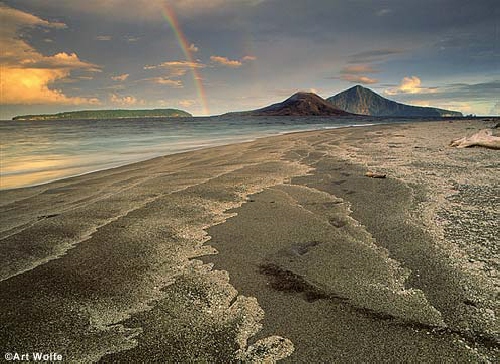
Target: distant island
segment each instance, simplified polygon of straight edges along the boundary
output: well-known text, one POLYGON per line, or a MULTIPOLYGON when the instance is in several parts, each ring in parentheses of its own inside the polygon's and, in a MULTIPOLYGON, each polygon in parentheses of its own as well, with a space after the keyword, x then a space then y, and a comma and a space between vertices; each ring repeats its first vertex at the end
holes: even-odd
POLYGON ((400 103, 384 98, 371 90, 362 86, 357 85, 342 92, 334 96, 324 99, 314 93, 298 92, 282 102, 277 103, 258 109, 246 111, 225 113, 224 116, 340 116, 353 116, 398 117, 463 117, 461 112, 453 111, 431 107, 424 107, 408 105, 400 103))
POLYGON ((51 114, 25 115, 16 116, 11 119, 14 120, 26 121, 37 120, 55 120, 100 119, 133 118, 140 118, 145 117, 152 118, 175 117, 192 117, 192 115, 186 111, 175 109, 147 109, 139 110, 111 109, 109 110, 89 110, 66 112, 51 114))
POLYGON ((357 85, 336 95, 326 99, 331 105, 338 108, 355 114, 372 116, 399 117, 463 117, 462 113, 455 111, 446 110, 432 107, 424 107, 408 105, 403 104, 392 101, 381 96, 369 89, 359 85, 357 85))
MULTIPOLYGON (((360 85, 356 85, 334 96, 325 99, 313 93, 299 92, 285 100, 262 108, 253 110, 227 113, 223 116, 353 116, 398 117, 463 117, 461 112, 431 107, 423 107, 403 104, 384 98, 371 90, 360 85)), ((51 114, 25 115, 15 116, 11 120, 55 120, 139 118, 188 117, 192 117, 191 113, 176 109, 151 109, 137 110, 115 109, 113 110, 90 110, 66 112, 51 114)))
POLYGON ((224 115, 235 116, 348 116, 352 114, 343 110, 338 109, 319 96, 313 93, 299 92, 282 102, 278 103, 259 109, 248 111, 228 113, 224 115))

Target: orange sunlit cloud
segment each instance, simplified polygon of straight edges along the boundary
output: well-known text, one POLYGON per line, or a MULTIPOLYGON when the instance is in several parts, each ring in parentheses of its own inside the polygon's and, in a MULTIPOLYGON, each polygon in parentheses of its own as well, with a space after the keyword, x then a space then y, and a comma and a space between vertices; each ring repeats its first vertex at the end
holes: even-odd
POLYGON ((231 60, 226 57, 218 56, 212 56, 211 55, 210 60, 221 65, 229 67, 237 68, 242 66, 242 62, 238 60, 231 60))
POLYGON ((247 55, 243 57, 239 60, 231 60, 226 57, 220 56, 211 56, 210 59, 211 61, 224 66, 233 68, 237 68, 242 66, 244 62, 257 60, 256 59, 256 57, 247 55))
POLYGON ((257 59, 257 57, 249 55, 247 55, 243 57, 242 60, 243 61, 253 61, 257 59))
POLYGON ((206 67, 205 65, 199 62, 193 61, 194 62, 188 61, 169 61, 156 65, 147 65, 143 67, 146 70, 161 68, 176 68, 183 69, 202 68, 206 67))
POLYGON ((0 82, 0 87, 2 96, 0 102, 2 104, 70 104, 74 105, 87 104, 99 104, 99 99, 93 98, 69 97, 63 94, 61 90, 53 89, 49 89, 48 85, 59 79, 69 76, 69 71, 62 69, 49 69, 5 68, 2 67, 2 76, 0 82))
POLYGON ((374 73, 378 73, 379 71, 375 69, 370 65, 360 64, 356 64, 358 65, 349 65, 345 67, 341 70, 341 73, 346 74, 359 74, 374 73))
POLYGON ((98 66, 81 60, 75 53, 60 52, 51 56, 44 56, 17 35, 21 29, 39 27, 62 29, 66 27, 65 23, 47 21, 25 12, 0 4, 0 18, 2 25, 0 36, 0 47, 3 51, 0 58, 0 64, 2 75, 0 80, 1 104, 98 104, 99 100, 95 98, 73 97, 65 95, 61 90, 49 88, 55 81, 67 79, 70 75, 71 71, 77 69, 93 72, 100 71, 98 66))
POLYGON ((399 86, 394 88, 388 89, 383 92, 387 95, 408 94, 434 93, 438 92, 436 88, 421 87, 421 78, 416 76, 409 76, 403 78, 399 86))
POLYGON ((21 66, 25 68, 52 69, 66 69, 70 70, 75 69, 82 69, 93 72, 100 72, 100 69, 95 65, 91 63, 80 60, 76 54, 77 53, 71 53, 61 52, 51 56, 44 56, 42 57, 38 54, 33 57, 32 56, 24 58, 19 60, 21 66))
POLYGON ((350 74, 345 74, 340 76, 340 79, 355 83, 370 84, 374 84, 379 82, 379 80, 377 79, 371 78, 367 76, 358 75, 350 74))
POLYGON ((125 81, 129 76, 129 74, 120 74, 122 75, 112 76, 111 78, 112 80, 117 81, 125 81))
POLYGON ((369 84, 374 84, 379 82, 379 80, 371 77, 366 76, 366 74, 374 73, 378 73, 379 71, 375 69, 370 65, 364 64, 356 64, 354 65, 349 65, 343 68, 340 72, 340 79, 354 83, 369 84))

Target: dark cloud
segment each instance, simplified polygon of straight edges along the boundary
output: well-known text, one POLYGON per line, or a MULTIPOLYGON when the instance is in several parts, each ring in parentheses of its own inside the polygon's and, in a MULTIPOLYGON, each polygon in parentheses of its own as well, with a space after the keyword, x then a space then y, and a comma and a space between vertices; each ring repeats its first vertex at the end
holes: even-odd
POLYGON ((452 84, 444 88, 445 90, 442 95, 450 98, 459 97, 471 99, 489 99, 496 96, 498 100, 500 93, 500 80, 492 80, 494 81, 472 84, 468 84, 462 83, 456 84, 452 84))
POLYGON ((353 64, 358 63, 368 63, 385 60, 392 56, 400 54, 405 51, 402 49, 376 49, 374 50, 364 51, 353 54, 348 57, 348 62, 353 64))
MULTIPOLYGON (((370 0, 166 0, 176 11, 180 26, 190 44, 198 50, 193 56, 199 64, 210 65, 210 57, 216 55, 241 62, 245 56, 257 57, 236 72, 224 67, 206 67, 199 70, 214 112, 224 112, 223 108, 216 111, 218 100, 232 99, 237 94, 253 93, 252 98, 264 105, 266 98, 275 97, 271 89, 317 88, 329 93, 340 91, 354 83, 376 84, 375 89, 396 88, 404 77, 418 76, 424 85, 440 85, 439 90, 426 96, 423 91, 417 95, 407 94, 397 96, 410 98, 424 96, 456 99, 489 100, 488 111, 496 104, 499 92, 494 80, 500 79, 500 41, 499 36, 500 2, 496 0, 387 0, 375 2, 370 0)), ((76 71, 83 72, 97 64, 102 72, 92 74, 94 79, 81 84, 81 95, 112 86, 114 75, 130 74, 128 81, 150 79, 156 82, 134 82, 134 95, 139 99, 192 99, 197 97, 190 71, 161 68, 144 70, 145 66, 186 60, 175 33, 161 11, 164 0, 63 1, 57 0, 4 0, 5 4, 34 15, 55 26, 49 28, 50 36, 40 31, 40 24, 24 30, 24 42, 46 58, 27 62, 28 66, 53 68, 71 60, 53 58, 58 54, 77 54, 82 63, 76 71), (167 87, 172 77, 182 78, 184 88, 167 87), (66 24, 66 29, 58 29, 55 24, 66 24)), ((108 94, 103 92, 98 97, 105 101, 108 94)))
POLYGON ((493 80, 493 81, 474 84, 459 83, 451 84, 450 83, 449 87, 459 89, 465 92, 495 92, 497 96, 500 95, 500 80, 493 80))

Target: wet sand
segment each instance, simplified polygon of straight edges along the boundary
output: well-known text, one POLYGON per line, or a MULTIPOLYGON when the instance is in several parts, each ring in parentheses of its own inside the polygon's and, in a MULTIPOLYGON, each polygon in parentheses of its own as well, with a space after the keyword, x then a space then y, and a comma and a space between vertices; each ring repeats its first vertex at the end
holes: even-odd
POLYGON ((495 124, 491 121, 465 121, 403 124, 288 134, 250 142, 179 154, 63 180, 42 186, 1 192, 0 289, 0 347, 5 352, 58 352, 65 360, 110 362, 278 360, 294 362, 380 362, 384 361, 465 362, 498 361, 499 265, 498 217, 500 193, 498 151, 481 148, 457 149, 448 147, 449 142, 495 124), (386 178, 365 177, 368 170, 386 174, 386 178))

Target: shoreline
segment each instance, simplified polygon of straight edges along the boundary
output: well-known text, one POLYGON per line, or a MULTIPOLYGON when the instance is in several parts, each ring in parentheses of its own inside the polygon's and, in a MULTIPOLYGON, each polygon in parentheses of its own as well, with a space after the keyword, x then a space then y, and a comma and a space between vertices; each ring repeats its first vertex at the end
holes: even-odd
POLYGON ((481 149, 454 149, 447 146, 450 140, 488 125, 484 122, 459 120, 296 132, 160 157, 29 188, 3 191, 1 256, 5 264, 0 271, 0 303, 5 310, 1 318, 10 330, 0 337, 2 347, 37 347, 62 353, 69 360, 189 360, 314 360, 380 360, 401 359, 490 360, 498 354, 495 344, 498 309, 493 297, 498 288, 494 235, 488 235, 494 226, 495 196, 496 151, 481 149), (478 206, 483 210, 480 231, 468 218, 475 215, 474 197, 485 196, 478 206), (455 235, 456 231, 477 242, 480 249, 471 250, 455 235), (388 173, 385 179, 367 178, 366 170, 388 173))
MULTIPOLYGON (((7 191, 16 190, 41 186, 69 178, 77 177, 93 173, 119 168, 151 160, 157 158, 200 150, 250 142, 260 139, 298 133, 304 133, 325 130, 350 128, 353 127, 368 127, 378 125, 398 125, 410 123, 416 123, 437 122, 429 118, 429 120, 417 121, 395 121, 383 123, 366 123, 341 126, 327 126, 322 128, 306 129, 290 131, 284 131, 262 136, 256 136, 252 138, 239 140, 235 142, 233 141, 227 143, 215 144, 207 146, 201 146, 189 148, 183 150, 165 154, 163 153, 141 159, 130 161, 104 168, 94 169, 80 173, 66 175, 56 178, 50 179, 46 181, 33 184, 18 186, 19 187, 0 188, 0 192, 7 191)), ((463 121, 470 120, 464 117, 463 119, 449 118, 445 121, 463 121)), ((9 176, 19 174, 15 172, 3 176, 9 176)))
MULTIPOLYGON (((308 129, 293 131, 286 131, 268 135, 261 136, 257 136, 253 138, 240 140, 235 142, 232 141, 227 143, 215 144, 208 146, 200 146, 189 148, 185 150, 164 154, 159 154, 152 157, 146 157, 146 159, 141 159, 112 166, 99 169, 91 170, 77 174, 69 175, 30 185, 25 185, 17 187, 7 188, 0 188, 0 192, 41 186, 69 178, 72 178, 103 171, 110 170, 136 164, 167 156, 185 153, 224 146, 234 145, 251 142, 255 141, 259 139, 297 133, 305 133, 323 130, 340 129, 354 127, 364 127, 376 125, 388 125, 386 124, 372 124, 364 124, 333 127, 327 127, 319 129, 308 129)), ((15 172, 3 176, 8 176, 18 174, 15 172)), ((391 124, 400 124, 394 122, 391 124)))

